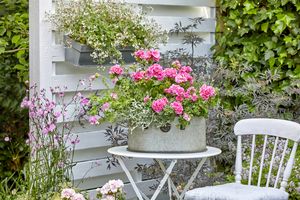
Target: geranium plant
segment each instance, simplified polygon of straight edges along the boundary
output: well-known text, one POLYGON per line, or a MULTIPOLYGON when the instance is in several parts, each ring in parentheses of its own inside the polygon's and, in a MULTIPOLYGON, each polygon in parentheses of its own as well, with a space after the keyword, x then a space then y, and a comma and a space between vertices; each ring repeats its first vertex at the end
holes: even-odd
POLYGON ((114 88, 91 96, 85 100, 85 108, 88 114, 90 123, 97 124, 106 121, 124 123, 132 130, 136 128, 146 128, 152 125, 157 127, 161 127, 178 119, 178 124, 182 129, 189 124, 190 120, 194 117, 206 117, 210 106, 214 105, 216 101, 216 89, 211 86, 201 83, 194 78, 192 68, 188 66, 182 66, 180 62, 176 60, 169 66, 164 67, 159 64, 160 56, 159 51, 155 50, 143 51, 145 50, 139 50, 134 53, 137 61, 137 63, 127 68, 117 65, 112 66, 109 71, 111 80, 114 84, 114 88))
POLYGON ((119 179, 117 180, 111 180, 105 184, 105 185, 100 188, 98 188, 96 189, 97 193, 97 198, 101 199, 102 200, 125 200, 125 196, 123 188, 124 187, 124 183, 120 180, 119 179))
POLYGON ((89 46, 94 49, 92 56, 97 62, 101 64, 105 62, 108 58, 112 60, 121 60, 122 56, 119 48, 131 47, 136 49, 141 48, 150 48, 157 47, 158 43, 166 41, 167 37, 164 31, 160 31, 160 26, 151 19, 146 18, 146 10, 133 5, 116 0, 102 0, 96 1, 92 0, 68 1, 57 0, 56 12, 48 16, 48 19, 56 26, 57 30, 68 35, 72 39, 76 41, 89 46))

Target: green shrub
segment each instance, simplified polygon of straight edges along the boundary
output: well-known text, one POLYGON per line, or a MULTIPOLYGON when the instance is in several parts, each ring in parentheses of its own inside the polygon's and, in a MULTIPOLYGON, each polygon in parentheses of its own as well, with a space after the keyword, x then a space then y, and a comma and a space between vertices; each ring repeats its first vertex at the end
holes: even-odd
POLYGON ((14 173, 15 177, 19 177, 18 173, 23 167, 27 152, 27 149, 25 145, 25 140, 28 129, 28 115, 27 111, 21 110, 20 105, 26 90, 25 80, 28 80, 28 0, 0 0, 0 91, 1 89, 0 98, 0 151, 0 180, 12 175, 14 173))

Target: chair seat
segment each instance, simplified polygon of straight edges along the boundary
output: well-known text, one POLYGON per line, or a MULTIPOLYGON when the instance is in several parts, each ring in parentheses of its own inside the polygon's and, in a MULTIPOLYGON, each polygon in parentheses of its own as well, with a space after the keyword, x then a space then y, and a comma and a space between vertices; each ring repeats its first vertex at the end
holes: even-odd
POLYGON ((236 183, 230 183, 222 185, 215 186, 211 186, 200 188, 198 188, 188 191, 185 196, 185 200, 287 200, 289 196, 287 192, 278 189, 272 188, 252 186, 244 185, 236 183))

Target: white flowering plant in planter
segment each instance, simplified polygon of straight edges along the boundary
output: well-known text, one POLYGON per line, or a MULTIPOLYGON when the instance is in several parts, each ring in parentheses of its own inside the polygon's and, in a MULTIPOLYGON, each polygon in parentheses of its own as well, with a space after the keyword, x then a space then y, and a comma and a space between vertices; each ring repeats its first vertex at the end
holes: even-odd
POLYGON ((208 109, 216 104, 217 101, 215 88, 194 79, 192 68, 188 66, 183 66, 179 61, 175 61, 169 66, 162 66, 159 64, 160 54, 157 50, 139 50, 134 53, 137 63, 127 68, 117 65, 111 66, 109 73, 115 88, 94 94, 87 98, 83 99, 82 103, 91 124, 98 124, 105 121, 123 123, 133 130, 136 128, 146 128, 152 125, 157 127, 161 127, 178 119, 178 125, 182 128, 186 127, 194 117, 206 117, 208 113, 208 109))
POLYGON ((159 25, 152 19, 146 17, 147 9, 143 9, 133 5, 117 0, 100 0, 98 1, 90 0, 70 1, 56 0, 56 12, 53 14, 48 14, 48 20, 53 23, 58 31, 66 34, 70 38, 77 42, 84 44, 94 49, 92 56, 100 65, 109 59, 119 61, 122 59, 122 54, 119 49, 131 47, 135 49, 144 48, 156 48, 159 43, 163 43, 167 41, 167 36, 166 32, 161 30, 159 25))

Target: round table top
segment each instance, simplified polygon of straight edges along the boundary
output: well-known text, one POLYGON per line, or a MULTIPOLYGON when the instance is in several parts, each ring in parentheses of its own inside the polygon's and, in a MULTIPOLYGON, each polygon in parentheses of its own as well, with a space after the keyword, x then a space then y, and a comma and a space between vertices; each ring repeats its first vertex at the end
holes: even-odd
POLYGON ((188 153, 152 153, 138 152, 130 151, 126 148, 129 146, 116 146, 118 147, 113 147, 108 149, 108 153, 119 156, 129 157, 136 158, 142 158, 161 159, 189 159, 202 158, 209 157, 217 155, 221 153, 221 150, 217 148, 213 147, 207 146, 207 150, 202 152, 188 153))

